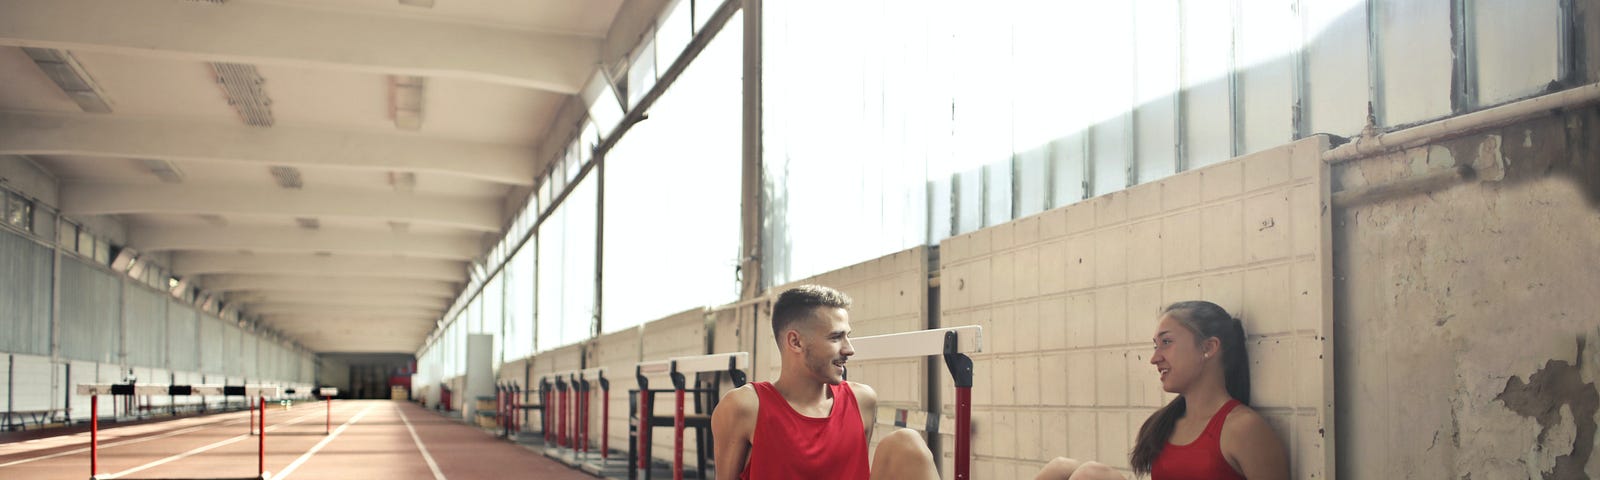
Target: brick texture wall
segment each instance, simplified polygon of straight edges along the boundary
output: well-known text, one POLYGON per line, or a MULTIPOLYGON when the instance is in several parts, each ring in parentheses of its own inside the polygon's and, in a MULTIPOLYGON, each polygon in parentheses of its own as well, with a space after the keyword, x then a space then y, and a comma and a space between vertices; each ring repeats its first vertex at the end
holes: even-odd
MULTIPOLYGON (((1173 396, 1162 392, 1149 360, 1150 340, 1161 307, 1176 300, 1203 299, 1217 303, 1245 321, 1255 403, 1290 448, 1295 479, 1323 478, 1333 456, 1321 433, 1332 431, 1328 416, 1332 395, 1328 256, 1327 175, 1319 153, 1327 148, 1325 137, 1316 137, 956 237, 941 242, 941 326, 978 325, 985 327, 985 352, 975 356, 973 478, 1019 478, 1029 476, 1055 455, 1097 460, 1128 472, 1127 454, 1144 419, 1173 396)), ((941 409, 954 411, 947 396, 941 409)))

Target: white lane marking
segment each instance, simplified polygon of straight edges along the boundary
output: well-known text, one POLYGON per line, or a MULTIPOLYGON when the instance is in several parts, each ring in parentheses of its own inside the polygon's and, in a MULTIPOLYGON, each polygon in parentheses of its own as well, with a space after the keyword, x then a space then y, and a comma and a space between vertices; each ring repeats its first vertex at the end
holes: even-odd
MULTIPOLYGON (((109 475, 96 477, 102 479, 113 479, 186 458, 190 456, 253 437, 255 435, 240 435, 159 460, 109 475)), ((302 416, 289 421, 283 422, 267 427, 266 431, 271 432, 279 428, 295 424, 312 417, 322 417, 322 412, 315 413, 302 416)))
POLYGON ((286 478, 325 446, 337 437, 351 425, 355 423, 377 406, 375 405, 370 405, 349 419, 325 438, 316 444, 309 450, 298 458, 272 478, 276 480, 286 478))
MULTIPOLYGON (((224 420, 174 431, 164 434, 118 442, 102 444, 98 448, 102 450, 112 447, 134 444, 173 436, 206 428, 235 425, 240 422, 233 420, 224 420)), ((88 452, 90 448, 82 448, 38 457, 28 458, 0 464, 0 468, 42 460, 64 456, 88 452)), ((86 436, 86 434, 71 435, 70 437, 86 436)))
POLYGON ((403 412, 403 408, 397 405, 396 410, 420 451, 433 474, 436 480, 446 480, 435 461, 431 456, 403 412))

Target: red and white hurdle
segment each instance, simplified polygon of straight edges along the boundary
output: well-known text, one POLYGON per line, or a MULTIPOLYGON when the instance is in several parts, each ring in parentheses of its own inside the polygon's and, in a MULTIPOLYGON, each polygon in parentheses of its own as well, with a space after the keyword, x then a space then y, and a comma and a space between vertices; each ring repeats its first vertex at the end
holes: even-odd
MULTIPOLYGON (((963 326, 853 338, 849 339, 855 353, 851 358, 852 362, 937 355, 942 357, 955 384, 954 475, 955 480, 970 480, 971 440, 970 434, 971 416, 971 389, 973 382, 973 363, 966 353, 982 352, 982 329, 978 326, 963 326)), ((915 419, 905 418, 907 412, 898 412, 896 424, 901 426, 914 425, 915 419)), ((928 433, 941 433, 935 430, 928 433)), ((932 418, 940 418, 935 414, 932 418)))
POLYGON ((191 395, 214 396, 242 396, 256 399, 251 406, 253 414, 251 432, 258 432, 258 476, 246 478, 267 480, 271 474, 265 470, 265 415, 267 398, 280 396, 282 390, 276 386, 252 385, 231 386, 221 385, 143 385, 121 384, 78 384, 76 388, 77 395, 87 395, 91 397, 91 417, 90 458, 91 480, 99 478, 98 466, 98 396, 103 394, 117 396, 187 396, 191 395))
MULTIPOLYGON (((655 427, 652 404, 653 392, 648 386, 648 377, 665 374, 672 380, 675 405, 672 425, 674 430, 673 480, 683 480, 684 432, 688 426, 685 408, 686 395, 690 390, 687 385, 687 376, 702 373, 727 372, 736 388, 745 385, 747 377, 746 372, 750 367, 750 356, 747 351, 704 355, 676 357, 666 360, 638 363, 635 368, 640 394, 638 405, 639 410, 634 416, 637 446, 630 446, 630 452, 637 457, 637 462, 629 462, 630 478, 638 478, 638 470, 643 470, 646 480, 652 477, 650 448, 651 442, 651 429, 655 427)), ((705 431, 709 431, 709 411, 696 417, 696 428, 705 431)), ((697 449, 700 458, 697 467, 704 474, 708 444, 697 449)), ((710 391, 694 390, 698 394, 709 394, 714 402, 719 393, 714 385, 710 391)))

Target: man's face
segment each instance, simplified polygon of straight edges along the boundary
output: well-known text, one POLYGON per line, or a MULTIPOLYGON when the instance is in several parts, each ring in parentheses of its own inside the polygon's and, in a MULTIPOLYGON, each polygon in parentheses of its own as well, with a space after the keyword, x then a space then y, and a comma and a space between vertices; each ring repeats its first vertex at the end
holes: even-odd
POLYGON ((848 337, 850 331, 848 310, 840 308, 816 308, 812 313, 813 317, 797 325, 805 369, 819 380, 830 385, 839 385, 844 379, 846 360, 855 353, 848 337))

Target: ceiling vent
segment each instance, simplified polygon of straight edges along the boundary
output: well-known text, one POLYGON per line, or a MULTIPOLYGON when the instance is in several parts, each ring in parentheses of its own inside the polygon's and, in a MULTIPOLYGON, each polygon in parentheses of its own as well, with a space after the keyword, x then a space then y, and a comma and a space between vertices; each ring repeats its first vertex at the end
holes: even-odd
POLYGON ((416 76, 390 76, 391 86, 391 114, 398 129, 414 131, 419 130, 423 119, 423 95, 425 84, 425 78, 416 76))
POLYGON ((198 217, 203 221, 212 226, 219 227, 226 226, 228 223, 225 218, 220 215, 214 214, 199 214, 198 217))
POLYGON ((406 233, 410 231, 411 224, 407 222, 389 221, 388 224, 392 232, 397 233, 406 233))
POLYGON ((67 50, 26 47, 22 48, 43 72, 69 97, 73 99, 85 113, 110 113, 112 110, 102 91, 84 69, 67 50))
POLYGON ((253 126, 270 127, 273 123, 273 117, 270 109, 271 103, 263 88, 264 80, 253 65, 216 62, 211 62, 217 81, 222 88, 228 100, 246 123, 253 126))
POLYGON ((396 192, 413 193, 416 182, 416 174, 413 172, 389 172, 387 179, 396 192))
POLYGON ((297 168, 282 166, 274 166, 270 168, 271 174, 279 186, 286 189, 301 189, 303 185, 301 173, 297 168))
POLYGON ((317 218, 302 217, 298 217, 294 219, 301 229, 314 230, 320 229, 320 222, 317 218))
POLYGON ((170 161, 158 159, 142 159, 138 162, 153 175, 165 183, 181 183, 183 178, 183 173, 173 164, 170 161))
POLYGON ((432 8, 434 5, 434 0, 399 0, 399 4, 410 6, 426 8, 432 8))

